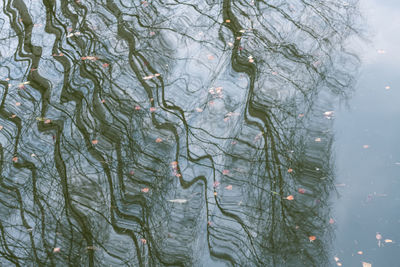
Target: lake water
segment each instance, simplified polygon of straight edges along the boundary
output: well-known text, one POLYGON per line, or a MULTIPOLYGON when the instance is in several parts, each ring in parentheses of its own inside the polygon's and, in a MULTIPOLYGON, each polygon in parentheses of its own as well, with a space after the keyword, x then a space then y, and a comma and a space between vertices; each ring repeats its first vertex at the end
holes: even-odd
POLYGON ((0 30, 0 266, 340 266, 400 266, 400 199, 399 190, 400 148, 397 118, 400 113, 399 52, 400 4, 390 0, 332 1, 275 0, 271 1, 229 0, 179 1, 73 0, 6 0, 1 3, 0 30))

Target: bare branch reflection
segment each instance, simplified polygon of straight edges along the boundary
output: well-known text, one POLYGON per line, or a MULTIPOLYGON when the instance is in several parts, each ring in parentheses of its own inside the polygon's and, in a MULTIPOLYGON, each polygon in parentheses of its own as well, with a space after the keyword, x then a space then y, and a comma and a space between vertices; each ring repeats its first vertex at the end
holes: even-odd
POLYGON ((290 1, 160 1, 82 0, 68 1, 46 0, 40 1, 4 0, 1 4, 1 77, 0 136, 1 147, 0 228, 0 265, 33 266, 205 266, 219 263, 231 266, 327 266, 332 235, 329 196, 335 190, 331 146, 333 136, 331 129, 334 100, 351 92, 359 59, 345 49, 346 40, 357 35, 358 10, 356 2, 294 0, 290 1))

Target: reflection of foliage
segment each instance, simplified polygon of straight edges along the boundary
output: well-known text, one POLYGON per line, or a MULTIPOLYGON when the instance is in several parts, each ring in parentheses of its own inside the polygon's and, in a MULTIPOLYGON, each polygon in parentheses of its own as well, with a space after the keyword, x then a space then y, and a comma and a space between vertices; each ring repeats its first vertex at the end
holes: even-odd
POLYGON ((46 266, 63 264, 96 266, 100 264, 136 266, 158 265, 189 266, 221 261, 237 266, 326 266, 329 245, 329 196, 333 180, 330 147, 330 121, 323 116, 333 97, 350 89, 357 60, 355 56, 345 52, 344 41, 355 32, 356 5, 335 2, 279 1, 224 1, 221 5, 211 1, 188 2, 160 1, 133 3, 126 1, 11 1, 3 3, 3 22, 2 41, 15 55, 3 53, 1 76, 2 100, 0 108, 2 172, 1 177, 1 262, 5 264, 46 266), (311 243, 307 238, 316 235, 318 239, 311 243), (294 201, 285 200, 287 195, 294 195, 294 201), (295 193, 301 187, 305 194, 295 193))

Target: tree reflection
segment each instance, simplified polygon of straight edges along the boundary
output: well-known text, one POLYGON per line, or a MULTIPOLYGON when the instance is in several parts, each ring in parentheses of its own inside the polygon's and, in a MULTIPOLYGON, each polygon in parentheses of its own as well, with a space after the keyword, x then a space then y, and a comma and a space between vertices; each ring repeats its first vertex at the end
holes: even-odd
POLYGON ((234 266, 327 266, 331 236, 329 195, 334 189, 334 175, 330 148, 333 136, 331 130, 333 100, 339 95, 346 95, 351 89, 358 62, 357 57, 344 49, 345 40, 357 33, 354 27, 358 19, 356 3, 301 1, 205 1, 201 2, 157 1, 134 3, 130 1, 31 1, 12 0, 2 2, 2 42, 7 51, 2 50, 1 75, 2 100, 0 108, 1 139, 1 264, 22 266, 97 265, 125 266, 201 266, 221 262, 234 266))

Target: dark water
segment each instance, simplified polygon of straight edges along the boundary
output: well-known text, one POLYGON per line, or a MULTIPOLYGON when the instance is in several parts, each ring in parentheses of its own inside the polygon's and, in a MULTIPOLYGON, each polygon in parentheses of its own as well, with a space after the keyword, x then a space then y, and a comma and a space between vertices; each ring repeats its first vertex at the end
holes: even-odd
POLYGON ((378 59, 365 58, 359 47, 371 41, 362 6, 354 1, 272 1, 228 0, 181 1, 11 0, 1 2, 0 71, 1 96, 0 113, 0 185, 0 266, 334 266, 340 262, 344 266, 362 266, 362 261, 378 266, 396 266, 398 253, 399 200, 395 187, 399 188, 398 171, 400 159, 396 147, 398 109, 396 87, 395 57, 374 48, 372 54, 382 56, 378 59), (350 108, 339 111, 339 102, 347 102, 350 108), (378 232, 383 239, 375 239, 378 232))

